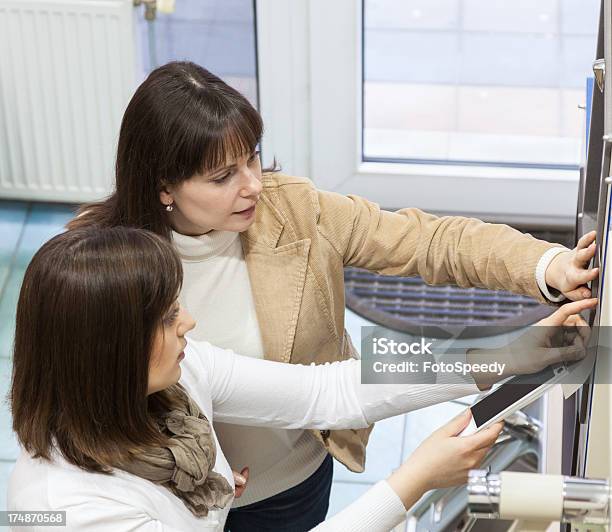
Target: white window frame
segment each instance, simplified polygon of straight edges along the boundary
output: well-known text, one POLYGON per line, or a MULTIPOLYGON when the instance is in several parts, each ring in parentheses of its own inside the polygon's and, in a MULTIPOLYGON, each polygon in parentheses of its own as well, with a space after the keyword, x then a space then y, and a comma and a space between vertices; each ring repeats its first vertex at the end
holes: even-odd
POLYGON ((388 208, 414 206, 433 212, 471 214, 490 220, 561 226, 573 225, 576 209, 579 171, 528 168, 362 162, 362 0, 257 0, 258 45, 260 104, 266 126, 263 148, 265 157, 275 154, 287 172, 310 176, 320 188, 347 194, 361 195, 388 208))

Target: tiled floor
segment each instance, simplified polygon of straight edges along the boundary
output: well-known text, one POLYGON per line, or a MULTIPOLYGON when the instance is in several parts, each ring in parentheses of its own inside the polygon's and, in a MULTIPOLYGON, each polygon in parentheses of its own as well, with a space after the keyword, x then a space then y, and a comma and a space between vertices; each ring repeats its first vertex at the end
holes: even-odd
MULTIPOLYGON (((64 225, 72 217, 73 207, 62 205, 26 203, 0 200, 0 393, 2 400, 0 407, 0 509, 5 509, 7 480, 19 449, 11 430, 10 416, 5 399, 10 380, 12 339, 15 321, 14 316, 19 290, 25 270, 32 256, 43 243, 54 235, 62 231, 64 225)), ((334 482, 329 516, 334 514, 365 491, 374 483, 385 477, 434 429, 461 409, 458 404, 444 404, 378 423, 372 434, 368 449, 368 458, 366 470, 363 474, 354 474, 339 464, 335 464, 334 482)), ((360 328, 367 322, 349 312, 347 316, 347 327, 358 347, 360 328)))

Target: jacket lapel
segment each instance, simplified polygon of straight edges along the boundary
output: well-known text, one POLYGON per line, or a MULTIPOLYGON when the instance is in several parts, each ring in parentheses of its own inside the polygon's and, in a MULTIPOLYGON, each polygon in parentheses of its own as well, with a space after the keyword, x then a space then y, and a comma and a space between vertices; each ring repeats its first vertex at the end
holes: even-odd
POLYGON ((294 240, 295 236, 290 234, 284 217, 266 196, 262 195, 259 200, 264 205, 257 205, 255 220, 249 229, 241 235, 243 251, 249 274, 252 291, 263 343, 265 358, 285 362, 290 361, 305 282, 311 239, 294 240))

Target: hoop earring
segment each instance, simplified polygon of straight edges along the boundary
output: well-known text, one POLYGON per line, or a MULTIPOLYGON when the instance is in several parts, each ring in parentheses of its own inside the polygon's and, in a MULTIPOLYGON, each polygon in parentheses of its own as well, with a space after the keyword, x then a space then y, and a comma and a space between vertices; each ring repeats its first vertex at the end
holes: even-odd
POLYGON ((167 206, 166 204, 166 211, 171 212, 173 211, 173 206, 172 204, 168 204, 167 206))

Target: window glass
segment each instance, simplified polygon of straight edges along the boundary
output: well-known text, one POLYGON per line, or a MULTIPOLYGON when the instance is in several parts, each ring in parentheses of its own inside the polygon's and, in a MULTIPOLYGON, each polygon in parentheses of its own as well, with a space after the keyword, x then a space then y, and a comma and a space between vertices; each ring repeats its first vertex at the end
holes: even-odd
POLYGON ((145 20, 142 12, 138 17, 138 31, 142 52, 142 64, 145 75, 157 66, 173 60, 190 60, 208 69, 245 95, 253 104, 257 105, 257 74, 255 28, 255 16, 253 0, 176 0, 174 13, 157 12, 154 21, 150 23, 145 20))
POLYGON ((574 168, 580 163, 584 117, 585 87, 595 56, 599 8, 599 0, 364 0, 364 110, 363 155, 365 160, 390 160, 432 163, 480 164, 574 168))

